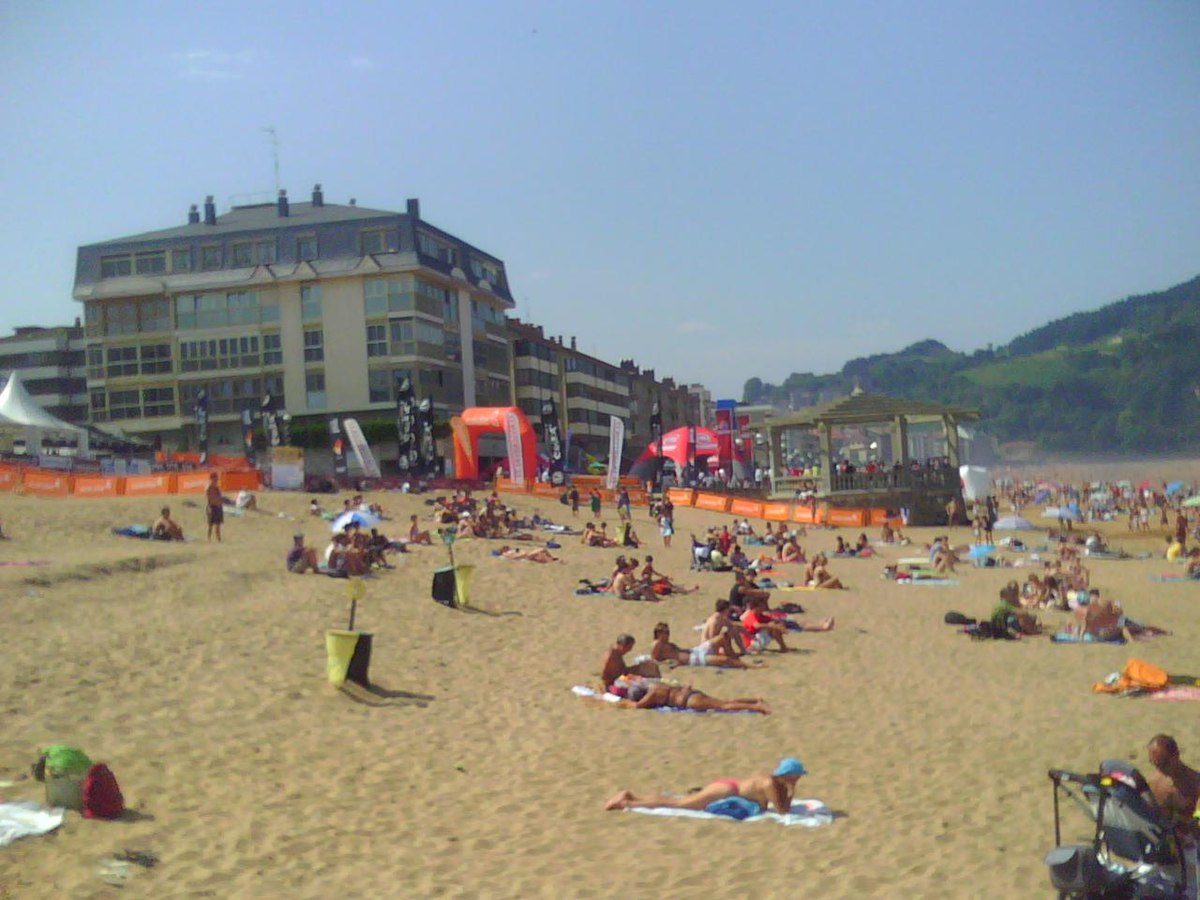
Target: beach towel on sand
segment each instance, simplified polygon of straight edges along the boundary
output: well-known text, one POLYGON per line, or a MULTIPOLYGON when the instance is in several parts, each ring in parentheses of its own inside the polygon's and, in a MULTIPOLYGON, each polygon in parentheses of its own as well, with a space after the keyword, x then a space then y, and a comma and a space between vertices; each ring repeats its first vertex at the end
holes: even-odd
POLYGON ((717 820, 727 822, 772 822, 786 826, 799 826, 809 828, 817 828, 832 824, 834 817, 832 811, 821 801, 813 799, 793 799, 791 812, 784 814, 770 811, 742 819, 696 810, 657 807, 645 808, 626 808, 626 812, 672 817, 683 817, 697 819, 717 820))
POLYGON ((1092 634, 1077 635, 1066 632, 1061 632, 1051 636, 1051 641, 1058 644, 1116 644, 1118 645, 1126 643, 1124 636, 1120 635, 1112 639, 1103 640, 1092 634))
POLYGON ((22 837, 42 835, 54 830, 62 824, 65 814, 62 808, 49 809, 29 800, 0 803, 0 847, 5 846, 22 837))

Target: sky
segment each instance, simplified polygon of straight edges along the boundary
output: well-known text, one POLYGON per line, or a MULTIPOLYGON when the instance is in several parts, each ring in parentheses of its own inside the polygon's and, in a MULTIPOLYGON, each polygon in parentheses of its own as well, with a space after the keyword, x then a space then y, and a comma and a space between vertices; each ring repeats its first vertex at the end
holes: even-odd
POLYGON ((273 195, 276 182, 268 126, 278 135, 280 185, 298 202, 321 182, 327 201, 403 211, 407 197, 420 198, 423 219, 504 260, 519 316, 607 361, 632 358, 644 368, 739 399, 749 377, 779 383, 791 372, 832 373, 853 357, 895 351, 929 337, 966 352, 1006 341, 1055 318, 1189 280, 1200 271, 1200 3, 1183 0, 904 2, 638 2, 274 3, 0 2, 0 326, 68 324, 83 311, 71 296, 77 246, 185 223, 188 206, 214 194, 220 212, 245 195, 273 195))

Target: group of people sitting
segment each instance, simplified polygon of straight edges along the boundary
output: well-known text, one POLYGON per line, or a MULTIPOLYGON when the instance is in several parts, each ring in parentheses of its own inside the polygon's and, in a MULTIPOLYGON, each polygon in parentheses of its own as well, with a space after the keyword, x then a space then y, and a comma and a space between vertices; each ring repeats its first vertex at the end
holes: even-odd
POLYGON ((639 567, 639 559, 617 556, 612 574, 598 586, 584 580, 593 590, 604 590, 615 594, 624 600, 655 602, 670 594, 683 594, 692 593, 699 590, 698 584, 689 589, 677 583, 669 577, 655 569, 653 556, 647 556, 644 566, 639 567))
POLYGON ((600 522, 598 526, 592 521, 586 522, 579 542, 585 546, 602 548, 621 547, 639 548, 642 542, 635 532, 631 521, 621 521, 614 536, 609 535, 606 522, 600 522))

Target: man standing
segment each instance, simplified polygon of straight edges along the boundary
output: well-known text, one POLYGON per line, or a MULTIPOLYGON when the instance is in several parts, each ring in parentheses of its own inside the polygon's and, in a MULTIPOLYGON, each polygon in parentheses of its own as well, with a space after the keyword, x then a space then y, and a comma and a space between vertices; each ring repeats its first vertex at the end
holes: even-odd
POLYGON ((623 487, 619 491, 616 508, 620 522, 627 522, 631 520, 631 499, 628 490, 623 487))
POLYGON ((218 481, 219 476, 215 472, 210 475, 210 482, 206 490, 207 512, 207 538, 210 542, 215 531, 217 541, 221 543, 221 528, 223 521, 223 498, 218 481))

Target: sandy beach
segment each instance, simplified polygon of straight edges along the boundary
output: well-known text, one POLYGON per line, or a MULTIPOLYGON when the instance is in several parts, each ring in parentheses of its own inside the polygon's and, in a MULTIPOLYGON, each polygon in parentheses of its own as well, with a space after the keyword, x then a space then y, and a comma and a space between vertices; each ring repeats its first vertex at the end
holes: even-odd
MULTIPOLYGON (((295 530, 323 548, 330 526, 306 515, 307 495, 262 493, 262 511, 227 519, 223 544, 205 542, 201 508, 170 499, 190 541, 171 545, 115 537, 111 528, 155 519, 159 499, 47 500, 0 493, 1 562, 46 561, 47 566, 0 566, 0 781, 5 799, 39 799, 43 786, 24 777, 40 746, 68 742, 113 767, 133 814, 124 822, 88 821, 71 812, 61 830, 0 849, 0 898, 229 897, 1026 897, 1050 894, 1042 858, 1054 842, 1048 767, 1088 769, 1107 756, 1145 762, 1145 743, 1156 732, 1174 733, 1191 765, 1200 764, 1200 705, 1093 695, 1092 684, 1137 656, 1173 672, 1200 673, 1200 584, 1153 582, 1171 566, 1163 560, 1088 561, 1094 584, 1123 602, 1131 615, 1173 631, 1168 637, 1126 646, 1057 646, 1045 639, 975 642, 941 621, 947 609, 986 618, 1013 569, 961 568, 958 587, 906 587, 880 579, 885 561, 914 553, 940 529, 913 529, 913 547, 886 548, 877 559, 831 561, 849 590, 775 595, 804 604, 807 618, 837 617, 836 631, 796 637, 796 654, 769 654, 763 670, 676 669, 667 676, 721 697, 765 696, 773 716, 671 714, 598 708, 572 696, 572 685, 596 683, 601 656, 619 632, 630 631, 647 652, 653 623, 665 620, 683 645, 733 582, 730 574, 688 573, 688 535, 731 518, 679 508, 675 546, 666 550, 643 509, 634 521, 660 569, 701 592, 652 604, 574 594, 580 578, 604 578, 617 554, 564 539, 562 564, 539 565, 493 558, 494 541, 462 541, 453 548, 459 562, 475 564, 471 613, 447 609, 430 601, 431 572, 447 560, 444 546, 416 548, 369 582, 357 624, 376 635, 371 674, 381 692, 352 698, 325 680, 324 629, 345 626, 348 604, 343 580, 286 574, 282 560, 295 530), (816 830, 603 812, 603 801, 619 790, 683 792, 714 780, 767 770, 791 754, 809 767, 797 796, 821 799, 838 814, 833 824, 816 830), (96 875, 101 857, 126 848, 153 852, 161 862, 151 870, 134 867, 122 889, 96 875)), ((372 495, 393 519, 387 531, 401 537, 410 513, 428 514, 423 496, 372 495)), ((1162 554, 1162 530, 1134 538, 1119 521, 1104 528, 1116 546, 1162 554)), ((567 508, 521 495, 508 503, 570 524, 567 508)), ((811 553, 859 531, 812 530, 800 543, 811 553)), ((1084 836, 1088 822, 1068 812, 1068 834, 1084 836)), ((1194 477, 1195 463, 1170 467, 1180 477, 1194 477)), ((952 529, 954 544, 968 544, 970 530, 952 529)))

